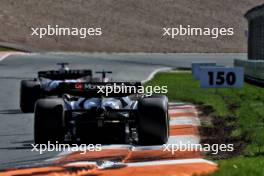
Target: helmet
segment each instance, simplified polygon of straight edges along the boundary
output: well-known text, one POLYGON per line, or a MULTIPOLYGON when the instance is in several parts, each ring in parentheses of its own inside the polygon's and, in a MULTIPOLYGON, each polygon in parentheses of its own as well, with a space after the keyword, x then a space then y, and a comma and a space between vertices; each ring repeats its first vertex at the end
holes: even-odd
POLYGON ((68 63, 57 63, 57 65, 60 65, 59 71, 62 72, 68 71, 70 69, 67 67, 68 63))

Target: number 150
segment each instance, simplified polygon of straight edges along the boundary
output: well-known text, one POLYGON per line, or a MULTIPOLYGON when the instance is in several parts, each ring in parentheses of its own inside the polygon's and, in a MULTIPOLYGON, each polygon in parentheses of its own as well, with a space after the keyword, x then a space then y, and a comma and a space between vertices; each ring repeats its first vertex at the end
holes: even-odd
POLYGON ((236 81, 236 76, 234 72, 226 72, 228 73, 222 72, 217 72, 216 74, 216 78, 215 76, 215 72, 208 72, 209 80, 209 84, 212 85, 216 84, 217 85, 222 85, 226 83, 226 84, 230 85, 234 85, 236 81))

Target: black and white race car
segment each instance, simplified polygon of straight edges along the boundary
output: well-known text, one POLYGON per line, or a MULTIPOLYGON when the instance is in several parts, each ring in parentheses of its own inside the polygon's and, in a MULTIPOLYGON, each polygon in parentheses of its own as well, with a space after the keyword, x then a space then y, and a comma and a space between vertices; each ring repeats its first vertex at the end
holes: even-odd
POLYGON ((48 96, 61 96, 57 93, 59 92, 50 91, 52 90, 58 86, 61 82, 67 82, 86 81, 90 81, 93 79, 92 76, 92 72, 93 71, 84 69, 82 70, 79 69, 77 70, 70 69, 67 67, 68 63, 59 63, 57 64, 61 67, 57 70, 56 70, 39 71, 38 74, 37 78, 30 80, 23 80, 21 81, 20 90, 20 108, 22 112, 33 112, 34 110, 35 103, 38 99, 47 97, 48 96))
POLYGON ((98 91, 98 86, 111 86, 119 84, 136 87, 142 83, 136 82, 78 82, 74 83, 64 82, 57 87, 57 91, 63 91, 65 94, 60 98, 50 98, 40 99, 36 102, 35 111, 34 136, 36 144, 47 143, 61 143, 68 142, 83 143, 114 142, 134 143, 142 145, 154 145, 163 144, 167 142, 169 135, 168 100, 166 96, 162 95, 157 95, 149 96, 137 94, 122 93, 116 94, 115 93, 106 95, 98 91))

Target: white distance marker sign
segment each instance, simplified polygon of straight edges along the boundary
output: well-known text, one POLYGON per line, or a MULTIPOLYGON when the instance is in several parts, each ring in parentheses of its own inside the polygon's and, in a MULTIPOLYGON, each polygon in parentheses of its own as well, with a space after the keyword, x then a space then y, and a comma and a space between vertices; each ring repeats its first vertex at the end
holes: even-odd
POLYGON ((240 67, 219 67, 209 66, 207 67, 201 67, 200 70, 200 87, 205 88, 239 88, 243 87, 244 81, 244 69, 240 67))

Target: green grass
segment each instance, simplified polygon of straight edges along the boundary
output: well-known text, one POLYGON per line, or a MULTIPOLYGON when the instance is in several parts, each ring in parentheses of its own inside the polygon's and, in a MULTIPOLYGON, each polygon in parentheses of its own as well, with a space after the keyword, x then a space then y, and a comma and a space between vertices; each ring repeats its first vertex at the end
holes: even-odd
POLYGON ((264 157, 262 156, 258 156, 260 157, 239 157, 226 160, 223 160, 219 161, 220 169, 219 171, 212 174, 210 175, 213 176, 263 176, 264 174, 264 157))
POLYGON ((233 135, 238 136, 244 134, 247 138, 247 146, 242 156, 226 160, 219 160, 220 170, 212 175, 218 176, 235 175, 243 176, 258 175, 264 175, 264 156, 261 156, 264 151, 264 89, 253 85, 245 84, 243 88, 237 89, 226 88, 224 89, 209 89, 199 88, 199 81, 194 81, 190 73, 178 73, 170 72, 168 73, 159 73, 150 81, 145 85, 153 85, 168 86, 168 91, 167 95, 171 101, 182 101, 191 102, 197 104, 209 105, 215 110, 213 115, 219 116, 223 118, 230 116, 238 117, 234 121, 236 127, 233 132, 233 135))
POLYGON ((228 88, 220 89, 211 89, 199 88, 199 81, 194 81, 190 73, 176 73, 170 72, 172 73, 161 73, 157 74, 153 80, 149 81, 146 85, 168 85, 168 91, 167 95, 171 101, 175 100, 179 100, 188 102, 192 102, 198 104, 210 105, 210 106, 214 107, 216 115, 225 116, 238 113, 242 111, 238 111, 234 112, 229 110, 229 107, 235 106, 236 107, 238 106, 240 110, 248 107, 248 104, 251 104, 252 107, 257 106, 264 107, 264 88, 259 88, 251 85, 245 84, 244 88, 238 89, 232 89, 228 88))
POLYGON ((13 51, 15 50, 7 48, 1 47, 0 48, 0 52, 3 51, 13 51))

